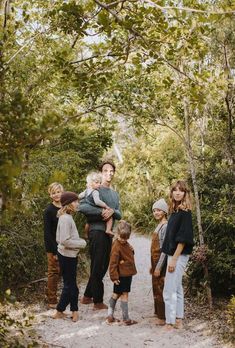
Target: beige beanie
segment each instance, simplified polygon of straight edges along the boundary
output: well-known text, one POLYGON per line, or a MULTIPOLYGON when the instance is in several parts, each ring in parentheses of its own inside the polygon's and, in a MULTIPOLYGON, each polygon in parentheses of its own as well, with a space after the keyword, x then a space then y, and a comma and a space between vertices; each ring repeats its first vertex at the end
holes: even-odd
POLYGON ((157 200, 154 204, 153 203, 152 210, 157 209, 161 210, 168 214, 168 206, 165 200, 161 198, 162 199, 157 200))

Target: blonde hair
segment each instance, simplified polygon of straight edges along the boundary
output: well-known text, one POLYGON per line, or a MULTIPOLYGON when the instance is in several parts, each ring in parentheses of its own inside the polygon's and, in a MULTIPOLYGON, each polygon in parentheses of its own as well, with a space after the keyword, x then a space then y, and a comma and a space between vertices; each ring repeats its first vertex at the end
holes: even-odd
POLYGON ((121 237, 119 238, 125 239, 125 240, 129 239, 129 238, 131 234, 131 225, 127 222, 124 220, 120 220, 117 226, 116 231, 117 235, 121 237))
POLYGON ((63 186, 59 183, 58 182, 54 182, 52 183, 48 186, 48 191, 49 195, 53 192, 57 190, 57 189, 61 190, 62 193, 64 190, 63 186))
POLYGON ((192 209, 191 196, 190 190, 188 187, 186 182, 182 180, 179 180, 171 186, 170 193, 169 212, 171 213, 180 210, 190 210, 192 209), (185 193, 183 198, 179 205, 173 198, 173 190, 174 192, 176 188, 179 188, 179 190, 185 193))
POLYGON ((57 217, 59 217, 64 214, 66 213, 71 215, 72 214, 76 212, 76 210, 75 210, 73 205, 72 204, 71 202, 70 204, 63 206, 59 209, 57 213, 57 217))
POLYGON ((98 182, 96 181, 100 182, 102 181, 102 177, 101 173, 95 172, 91 172, 91 173, 87 175, 86 181, 88 185, 89 185, 94 182, 98 182))

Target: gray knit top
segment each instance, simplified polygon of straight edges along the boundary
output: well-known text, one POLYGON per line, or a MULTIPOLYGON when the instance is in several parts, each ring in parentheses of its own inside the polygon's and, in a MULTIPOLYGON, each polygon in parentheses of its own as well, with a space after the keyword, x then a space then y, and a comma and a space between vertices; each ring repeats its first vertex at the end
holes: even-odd
POLYGON ((86 246, 86 241, 83 239, 79 237, 79 234, 75 223, 71 215, 66 213, 59 217, 56 234, 56 240, 58 244, 58 252, 62 255, 68 257, 76 257, 79 251, 79 249, 87 247, 86 246))

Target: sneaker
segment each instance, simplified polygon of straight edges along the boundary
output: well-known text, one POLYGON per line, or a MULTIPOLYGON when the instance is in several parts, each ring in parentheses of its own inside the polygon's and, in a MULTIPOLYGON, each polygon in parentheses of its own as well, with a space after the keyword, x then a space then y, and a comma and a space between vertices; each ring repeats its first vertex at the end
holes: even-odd
POLYGON ((106 304, 102 303, 95 303, 93 309, 94 310, 99 310, 108 309, 108 306, 106 304))
POLYGON ((81 304, 89 304, 93 303, 93 299, 89 297, 83 296, 80 301, 81 304))

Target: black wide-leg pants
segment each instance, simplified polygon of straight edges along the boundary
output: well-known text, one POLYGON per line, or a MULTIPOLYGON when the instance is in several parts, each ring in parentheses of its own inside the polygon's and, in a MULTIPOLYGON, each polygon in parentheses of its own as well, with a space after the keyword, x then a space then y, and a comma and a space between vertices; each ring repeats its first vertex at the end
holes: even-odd
POLYGON ((107 271, 109 264, 111 247, 112 243, 112 238, 107 234, 103 231, 98 231, 94 230, 89 232, 89 248, 91 261, 90 272, 90 276, 84 294, 84 296, 92 298, 94 303, 102 303, 103 301, 104 290, 103 279, 107 271))
POLYGON ((63 312, 66 308, 69 303, 70 305, 70 310, 73 311, 78 311, 78 299, 79 291, 77 285, 76 279, 77 273, 77 261, 78 261, 77 257, 66 257, 58 253, 58 256, 61 272, 63 279, 63 287, 60 299, 57 308, 58 311, 63 312))

